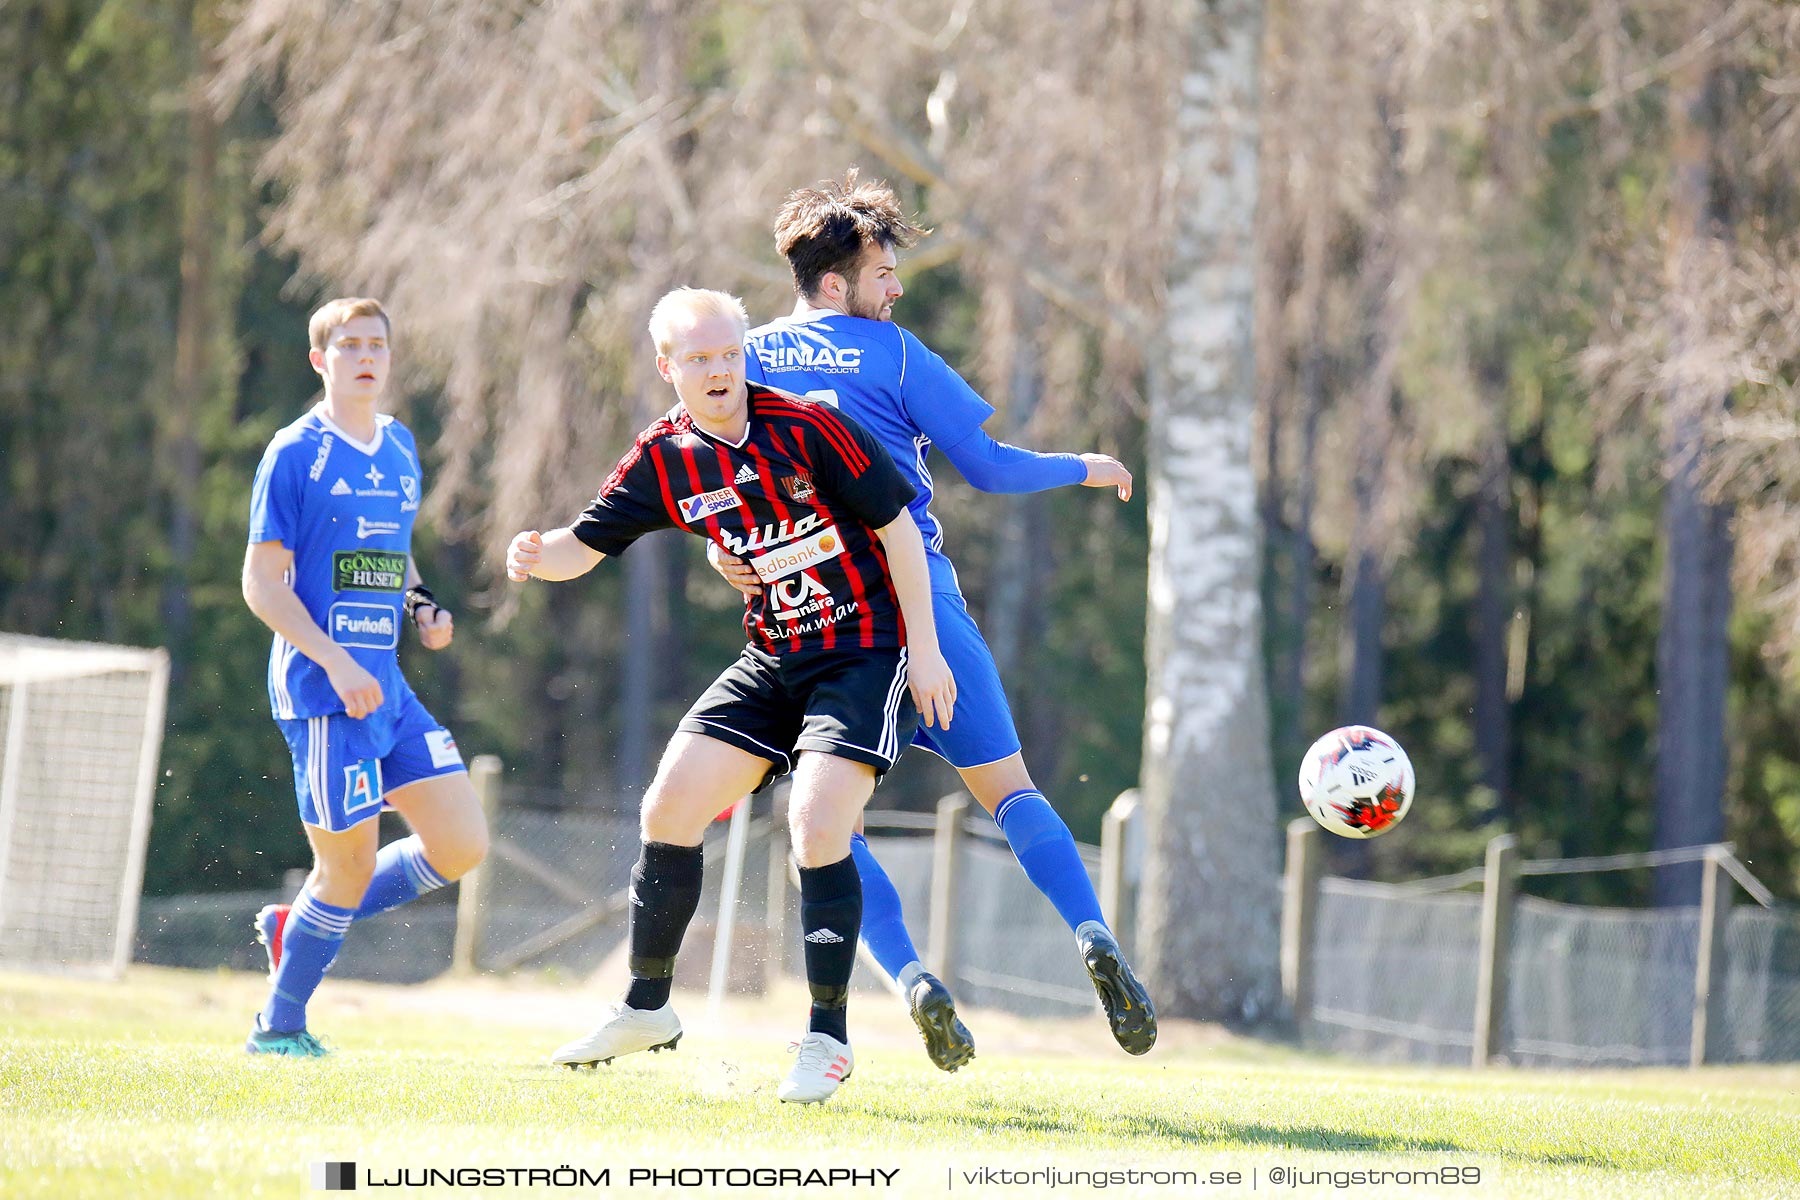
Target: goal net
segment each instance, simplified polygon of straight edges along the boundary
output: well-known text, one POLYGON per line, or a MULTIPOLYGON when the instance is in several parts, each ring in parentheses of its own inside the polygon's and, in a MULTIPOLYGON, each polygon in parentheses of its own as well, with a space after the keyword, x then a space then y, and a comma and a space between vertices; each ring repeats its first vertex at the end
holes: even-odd
POLYGON ((0 634, 0 966, 121 972, 131 956, 165 710, 168 673, 167 652, 0 634))

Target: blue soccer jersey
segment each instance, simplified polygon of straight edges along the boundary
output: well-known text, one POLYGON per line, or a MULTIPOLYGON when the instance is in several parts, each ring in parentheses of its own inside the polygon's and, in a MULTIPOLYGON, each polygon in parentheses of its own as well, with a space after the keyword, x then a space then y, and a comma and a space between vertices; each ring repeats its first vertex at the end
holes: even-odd
POLYGON ((933 591, 960 593, 953 567, 943 552, 943 530, 929 510, 934 488, 926 460, 932 445, 954 446, 980 428, 995 411, 942 358, 897 324, 818 310, 763 325, 747 334, 747 372, 749 380, 837 405, 881 441, 917 494, 909 507, 926 545, 933 591))
MULTIPOLYGON (((388 415, 379 416, 373 443, 359 442, 329 420, 320 405, 278 433, 265 451, 253 485, 248 542, 279 541, 295 554, 288 581, 314 621, 376 678, 383 691, 385 708, 402 702, 411 694, 399 671, 397 658, 412 532, 422 493, 422 475, 412 433, 388 415)), ((288 720, 345 711, 324 670, 277 633, 271 653, 267 682, 275 718, 288 720)))

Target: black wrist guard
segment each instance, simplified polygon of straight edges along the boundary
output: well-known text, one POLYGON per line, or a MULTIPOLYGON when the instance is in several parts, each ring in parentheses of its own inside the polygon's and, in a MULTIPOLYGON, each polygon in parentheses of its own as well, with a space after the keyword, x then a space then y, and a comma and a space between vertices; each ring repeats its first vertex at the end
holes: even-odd
POLYGON ((441 608, 430 590, 422 585, 410 588, 404 593, 403 606, 406 618, 416 624, 419 609, 428 606, 435 610, 441 608))

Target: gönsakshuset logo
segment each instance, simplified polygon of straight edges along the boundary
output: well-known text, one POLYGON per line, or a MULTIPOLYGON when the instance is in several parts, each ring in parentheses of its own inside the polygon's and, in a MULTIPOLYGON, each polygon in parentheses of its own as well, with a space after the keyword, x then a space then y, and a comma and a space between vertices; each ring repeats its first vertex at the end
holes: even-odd
POLYGON ((366 550, 334 552, 333 557, 333 591, 373 591, 397 593, 403 591, 408 558, 406 554, 366 550))

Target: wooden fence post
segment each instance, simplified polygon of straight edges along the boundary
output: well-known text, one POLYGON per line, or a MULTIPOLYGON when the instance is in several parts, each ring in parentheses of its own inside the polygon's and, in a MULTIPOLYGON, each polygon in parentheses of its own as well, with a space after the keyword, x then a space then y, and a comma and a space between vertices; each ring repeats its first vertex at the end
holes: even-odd
MULTIPOLYGON (((460 878, 452 956, 452 972, 471 973, 478 969, 477 963, 482 947, 483 910, 491 869, 482 864, 460 878)), ((501 759, 493 755, 480 755, 469 763, 469 773, 492 841, 500 799, 503 765, 501 759)))
POLYGON ((731 978, 731 963, 740 893, 748 844, 748 835, 752 805, 751 796, 745 796, 734 805, 729 819, 724 874, 721 886, 718 917, 714 932, 713 953, 709 977, 708 1004, 708 1021, 717 1023, 731 978))
POLYGON ((1476 1067, 1485 1066, 1499 1049, 1505 1021, 1505 1003, 1509 982, 1509 963, 1512 928, 1520 860, 1517 837, 1509 834, 1492 838, 1487 845, 1481 915, 1479 965, 1471 1063, 1476 1067))
POLYGON ((764 979, 765 993, 783 976, 787 949, 786 926, 788 907, 790 837, 787 825, 789 790, 785 780, 770 788, 772 804, 769 836, 766 889, 767 911, 765 921, 767 951, 764 962, 764 979))
POLYGON ((929 969, 948 986, 954 988, 956 900, 962 853, 963 827, 969 801, 966 795, 957 793, 941 798, 938 804, 936 829, 934 838, 928 942, 929 969))
POLYGON ((1731 909, 1731 883, 1725 867, 1727 846, 1709 846, 1703 865, 1702 889, 1690 1048, 1690 1067, 1718 1061, 1725 1055, 1724 1020, 1727 960, 1726 941, 1731 909))
POLYGON ((1280 961, 1283 998, 1291 1021, 1299 1032, 1311 1015, 1313 995, 1313 957, 1314 935, 1323 870, 1322 831, 1313 818, 1305 817, 1290 821, 1286 831, 1286 861, 1283 890, 1280 961))
POLYGON ((1125 951, 1133 950, 1136 907, 1136 891, 1141 872, 1142 842, 1141 802, 1137 789, 1128 789, 1117 797, 1104 816, 1102 825, 1099 899, 1104 917, 1125 951))

